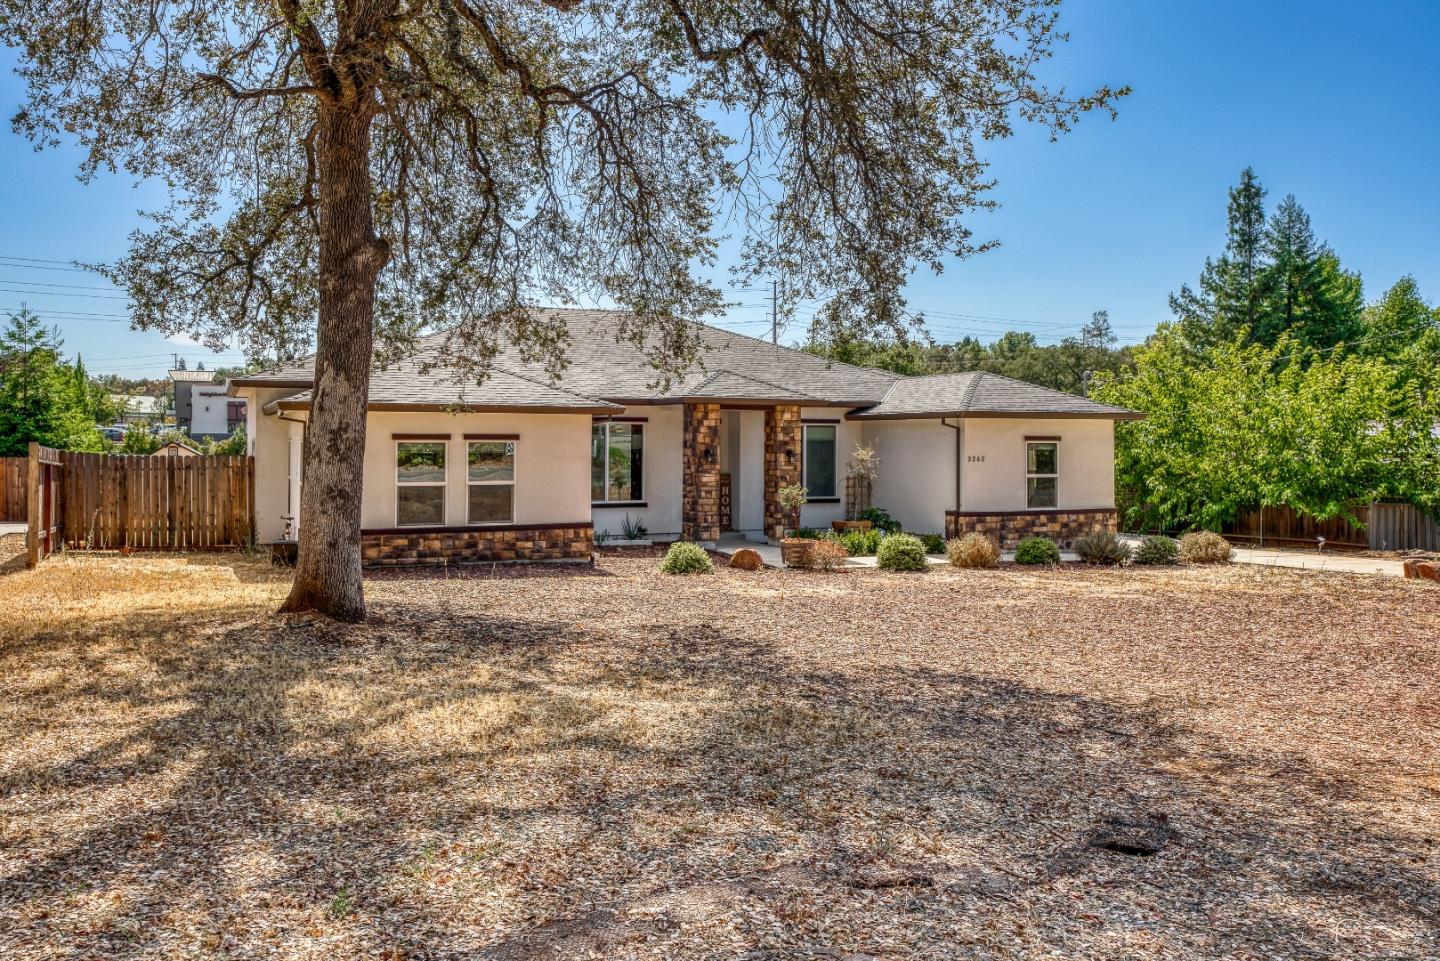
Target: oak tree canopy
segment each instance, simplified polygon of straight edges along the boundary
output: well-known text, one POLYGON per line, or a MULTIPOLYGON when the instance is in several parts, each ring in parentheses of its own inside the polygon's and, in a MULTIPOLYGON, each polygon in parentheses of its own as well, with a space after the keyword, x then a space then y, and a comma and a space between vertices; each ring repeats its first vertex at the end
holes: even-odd
POLYGON ((1061 134, 1086 110, 1111 111, 1123 88, 1072 93, 1045 85, 1036 72, 1059 44, 1058 0, 194 0, 0 0, 0 30, 19 50, 28 97, 13 126, 42 145, 73 136, 87 151, 82 177, 113 169, 168 185, 172 202, 132 236, 129 256, 103 270, 130 293, 137 326, 275 357, 316 349, 316 386, 306 442, 301 559, 289 607, 361 618, 358 491, 370 364, 402 353, 420 332, 447 330, 446 353, 479 378, 500 344, 515 343, 557 375, 564 370, 564 329, 524 310, 527 305, 605 301, 632 311, 622 335, 645 348, 662 380, 696 360, 697 336, 687 321, 718 312, 724 297, 706 277, 724 232, 743 239, 742 283, 784 272, 784 300, 832 296, 835 322, 882 330, 907 324, 898 294, 909 271, 980 250, 965 216, 991 203, 980 144, 1027 122, 1061 134))

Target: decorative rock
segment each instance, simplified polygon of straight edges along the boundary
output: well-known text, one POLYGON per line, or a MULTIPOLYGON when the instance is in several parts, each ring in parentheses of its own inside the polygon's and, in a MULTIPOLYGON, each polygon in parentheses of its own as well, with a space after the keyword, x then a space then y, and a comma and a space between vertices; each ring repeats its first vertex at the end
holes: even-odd
POLYGON ((1405 579, 1415 579, 1420 577, 1418 568, 1422 561, 1417 558, 1408 558, 1403 561, 1403 574, 1405 579))
POLYGON ((1428 561, 1422 561, 1416 565, 1416 573, 1419 578, 1440 582, 1440 564, 1428 561))
POLYGON ((738 549, 731 557, 728 566, 737 569, 749 571, 754 571, 762 569, 764 565, 761 557, 757 551, 747 548, 738 549))

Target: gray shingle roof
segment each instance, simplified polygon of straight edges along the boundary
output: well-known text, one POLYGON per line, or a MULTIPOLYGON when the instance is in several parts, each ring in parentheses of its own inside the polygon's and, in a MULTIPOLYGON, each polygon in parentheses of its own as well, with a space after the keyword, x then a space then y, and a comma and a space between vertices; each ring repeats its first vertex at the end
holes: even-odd
POLYGON ((879 405, 851 414, 853 419, 890 419, 949 416, 1035 416, 1131 419, 1141 416, 1134 411, 987 372, 958 373, 899 378, 879 405))
MULTIPOLYGON (((397 407, 469 406, 496 409, 536 409, 599 413, 616 413, 624 407, 534 380, 507 370, 495 369, 481 386, 445 376, 440 370, 423 375, 418 369, 421 362, 411 359, 390 368, 373 372, 369 388, 368 402, 370 406, 397 407)), ((309 407, 312 392, 305 390, 277 401, 277 406, 288 409, 309 407)))
MULTIPOLYGON (((440 361, 445 334, 422 338, 413 357, 372 374, 370 404, 440 406, 462 404, 477 408, 533 408, 609 411, 624 403, 677 403, 687 400, 775 402, 853 408, 856 419, 953 416, 1012 416, 1135 417, 1133 412, 992 374, 968 373, 912 377, 825 360, 818 356, 702 324, 695 325, 704 348, 698 365, 663 391, 654 386, 655 372, 640 349, 628 341, 616 341, 624 315, 612 310, 540 309, 544 319, 561 321, 568 332, 570 365, 553 385, 543 368, 524 359, 514 346, 500 349, 488 379, 477 387, 440 361), (420 371, 426 364, 435 365, 428 374, 420 371)), ((312 357, 231 381, 231 386, 266 385, 306 387, 312 378, 312 357)), ((282 401, 292 406, 308 402, 308 391, 282 401)))

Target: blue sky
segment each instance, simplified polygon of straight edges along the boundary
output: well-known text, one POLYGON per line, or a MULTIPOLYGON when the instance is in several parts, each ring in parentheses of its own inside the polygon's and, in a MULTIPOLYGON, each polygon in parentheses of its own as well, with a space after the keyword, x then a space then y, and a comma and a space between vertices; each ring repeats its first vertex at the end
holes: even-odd
MULTIPOLYGON (((1245 165, 1254 165, 1273 202, 1294 192, 1347 267, 1361 272, 1371 299, 1404 274, 1413 274, 1431 303, 1440 297, 1440 76, 1433 63, 1440 34, 1440 2, 1210 2, 1205 4, 1133 0, 1068 0, 1063 23, 1073 37, 1047 68, 1046 78, 1079 92, 1102 82, 1134 86, 1115 122, 1093 116, 1055 144, 1033 129, 987 148, 1001 209, 971 221, 977 237, 999 239, 1000 249, 948 267, 942 276, 917 275, 907 292, 914 308, 928 311, 938 340, 973 334, 989 341, 1009 328, 1032 330, 1045 343, 1074 332, 1096 309, 1106 308, 1124 341, 1138 341, 1168 316, 1167 294, 1197 275, 1205 257, 1218 252, 1223 241, 1225 191, 1245 165)), ((83 186, 75 180, 76 150, 37 153, 7 129, 0 131, 0 310, 27 303, 61 327, 68 350, 82 352, 90 369, 139 376, 162 372, 173 350, 209 365, 233 360, 127 328, 116 292, 40 285, 104 286, 101 279, 43 261, 104 260, 121 254, 139 208, 160 206, 160 191, 116 177, 83 186)), ((764 294, 736 292, 745 305, 727 318, 736 330, 765 333, 764 294)), ((9 118, 21 97, 10 50, 0 52, 0 107, 9 118)))

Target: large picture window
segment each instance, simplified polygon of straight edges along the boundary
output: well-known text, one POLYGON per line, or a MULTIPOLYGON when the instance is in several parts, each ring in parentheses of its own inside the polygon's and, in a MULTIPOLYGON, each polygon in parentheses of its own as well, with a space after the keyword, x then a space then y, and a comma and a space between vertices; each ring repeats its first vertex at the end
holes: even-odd
POLYGON ((837 429, 836 425, 806 424, 803 428, 803 484, 810 499, 821 498, 832 498, 837 496, 837 429))
POLYGON ((467 445, 468 522, 473 525, 514 523, 515 441, 503 440, 471 440, 467 445))
POLYGON ((401 441, 396 443, 397 526, 442 526, 445 521, 446 447, 444 442, 401 441))
POLYGON ((1045 442, 1027 442, 1027 507, 1032 508, 1055 508, 1058 502, 1058 443, 1050 440, 1045 442))
POLYGON ((644 500, 643 479, 644 447, 642 423, 595 422, 592 428, 592 472, 591 495, 593 502, 635 502, 644 500))

